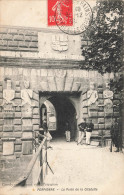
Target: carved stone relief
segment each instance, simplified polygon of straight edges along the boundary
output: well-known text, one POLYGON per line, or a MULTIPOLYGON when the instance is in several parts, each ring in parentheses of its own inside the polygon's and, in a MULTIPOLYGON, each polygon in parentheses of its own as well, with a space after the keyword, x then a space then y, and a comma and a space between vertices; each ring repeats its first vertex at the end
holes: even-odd
POLYGON ((29 88, 30 84, 29 81, 24 81, 24 85, 25 89, 21 90, 21 94, 22 104, 21 103, 22 109, 22 117, 27 117, 25 118, 29 117, 32 117, 32 107, 33 107, 31 99, 32 99, 33 95, 33 91, 30 89, 29 88))
POLYGON ((8 79, 7 82, 7 88, 3 90, 3 103, 0 105, 3 106, 4 110, 7 111, 13 111, 14 110, 14 106, 16 106, 14 102, 15 94, 15 90, 12 89, 12 85, 11 80, 8 79))
POLYGON ((59 91, 64 91, 65 82, 66 74, 66 70, 58 69, 56 71, 55 69, 55 73, 56 79, 55 77, 56 80, 56 84, 58 92, 59 91))
POLYGON ((106 88, 103 92, 104 104, 104 111, 106 112, 110 112, 108 113, 113 112, 113 101, 112 103, 113 95, 113 91, 110 90, 110 87, 108 83, 106 83, 106 88))
POLYGON ((98 98, 98 93, 95 89, 94 87, 94 83, 92 81, 90 84, 90 89, 87 93, 87 99, 88 97, 87 104, 89 107, 90 105, 95 103, 98 98))
POLYGON ((56 35, 52 35, 52 42, 51 46, 54 51, 56 51, 63 52, 68 50, 68 35, 60 34, 62 35, 57 34, 56 35))

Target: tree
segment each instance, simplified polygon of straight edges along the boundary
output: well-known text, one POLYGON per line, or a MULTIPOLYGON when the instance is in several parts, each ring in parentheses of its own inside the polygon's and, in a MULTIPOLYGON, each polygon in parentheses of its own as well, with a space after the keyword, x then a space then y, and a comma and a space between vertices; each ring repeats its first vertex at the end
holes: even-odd
POLYGON ((94 16, 95 16, 92 24, 87 33, 91 42, 91 44, 89 48, 83 49, 83 46, 82 49, 82 54, 85 56, 86 66, 83 65, 81 68, 92 69, 98 70, 99 72, 103 74, 106 72, 117 72, 122 66, 123 38, 122 34, 123 26, 122 19, 123 21, 123 1, 121 0, 99 0, 101 1, 97 1, 96 7, 94 12, 94 16))
MULTIPOLYGON (((102 74, 106 73, 106 72, 110 73, 113 72, 114 74, 114 78, 110 80, 110 86, 113 91, 119 95, 120 99, 119 105, 120 117, 121 121, 123 121, 124 111, 123 112, 124 103, 123 96, 124 98, 123 77, 123 24, 123 7, 124 3, 123 0, 97 0, 96 6, 93 11, 94 11, 94 16, 92 24, 89 29, 85 32, 84 36, 88 36, 89 41, 90 39, 91 45, 87 48, 83 48, 83 44, 82 47, 82 55, 86 57, 85 58, 86 64, 81 66, 81 68, 91 70, 96 70, 102 74)), ((122 130, 122 125, 121 128, 122 130)))

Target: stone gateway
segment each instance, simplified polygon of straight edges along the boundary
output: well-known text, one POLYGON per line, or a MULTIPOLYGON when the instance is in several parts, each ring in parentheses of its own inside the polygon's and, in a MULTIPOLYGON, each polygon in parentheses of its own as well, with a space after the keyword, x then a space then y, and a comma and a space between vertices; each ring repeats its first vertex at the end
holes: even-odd
MULTIPOLYGON (((113 106, 118 104, 118 94, 114 94, 108 88, 106 83, 110 83, 110 74, 101 75, 96 71, 79 70, 80 64, 85 63, 85 60, 81 53, 80 44, 81 46, 81 38, 79 34, 77 36, 66 34, 59 30, 49 30, 43 29, 7 27, 3 26, 0 29, 0 37, 1 41, 0 50, 0 152, 7 157, 9 156, 18 157, 32 154, 34 149, 34 136, 35 132, 42 131, 42 121, 47 118, 49 125, 49 129, 51 132, 53 137, 63 136, 63 128, 66 120, 68 120, 71 125, 71 133, 72 139, 76 141, 78 136, 78 125, 83 118, 91 118, 94 125, 94 129, 92 133, 92 139, 99 140, 102 131, 104 132, 105 140, 110 138, 111 121, 112 117, 119 118, 119 113, 113 106)), ((89 41, 84 39, 82 42, 85 48, 89 46, 89 41)))

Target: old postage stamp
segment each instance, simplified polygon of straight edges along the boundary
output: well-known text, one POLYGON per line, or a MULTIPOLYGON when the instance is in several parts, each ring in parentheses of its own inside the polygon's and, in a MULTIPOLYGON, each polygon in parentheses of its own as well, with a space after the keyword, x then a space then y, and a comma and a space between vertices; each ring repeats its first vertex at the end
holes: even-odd
POLYGON ((52 1, 48 0, 48 26, 51 25, 56 25, 65 33, 74 35, 79 34, 80 34, 86 30, 89 26, 92 20, 92 10, 90 6, 86 1, 82 0, 54 0, 52 1))
POLYGON ((73 0, 48 0, 48 26, 52 26, 56 25, 56 21, 57 23, 57 25, 72 26, 73 24, 73 9, 72 4, 73 0))

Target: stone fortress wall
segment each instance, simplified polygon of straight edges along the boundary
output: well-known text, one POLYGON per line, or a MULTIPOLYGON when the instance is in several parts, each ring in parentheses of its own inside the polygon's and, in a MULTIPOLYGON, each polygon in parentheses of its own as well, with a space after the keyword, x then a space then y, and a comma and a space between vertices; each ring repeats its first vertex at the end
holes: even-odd
MULTIPOLYGON (((39 131, 40 121, 40 116, 39 112, 40 108, 39 95, 40 92, 48 92, 52 94, 52 92, 63 93, 69 92, 72 96, 72 97, 69 97, 75 107, 77 114, 77 122, 79 123, 82 118, 92 118, 95 128, 92 136, 97 137, 100 133, 102 131, 106 137, 110 137, 110 131, 112 116, 119 117, 119 112, 118 108, 119 96, 110 91, 108 84, 113 76, 113 74, 106 74, 103 76, 96 71, 79 70, 79 66, 81 63, 85 63, 84 58, 79 51, 80 47, 76 46, 76 41, 80 42, 79 37, 73 39, 62 36, 62 32, 57 32, 56 36, 52 37, 52 33, 46 35, 46 32, 32 29, 24 29, 18 28, 2 27, 0 31, 0 53, 1 57, 0 64, 0 151, 4 156, 12 155, 19 157, 28 154, 32 154, 33 148, 34 132, 39 131), (39 45, 41 34, 45 35, 44 36, 43 42, 39 45), (72 41, 76 48, 74 54, 71 46, 72 41), (78 98, 73 98, 73 94, 74 93, 78 93, 78 98), (49 42, 53 45, 50 47, 49 42), (47 35, 49 38, 47 41, 47 35)), ((84 46, 85 48, 89 44, 87 40, 83 40, 84 46)), ((41 102, 45 101, 48 97, 41 97, 41 102)))

